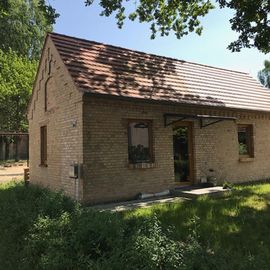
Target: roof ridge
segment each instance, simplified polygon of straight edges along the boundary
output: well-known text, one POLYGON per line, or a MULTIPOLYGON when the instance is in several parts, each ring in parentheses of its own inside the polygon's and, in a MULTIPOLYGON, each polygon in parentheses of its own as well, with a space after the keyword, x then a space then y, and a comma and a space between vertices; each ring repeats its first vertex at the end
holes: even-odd
POLYGON ((247 75, 250 77, 251 77, 249 73, 247 72, 230 69, 203 64, 189 61, 183 60, 177 58, 164 56, 152 53, 142 52, 144 51, 135 50, 119 46, 109 44, 101 42, 94 41, 83 38, 80 38, 68 35, 58 33, 54 32, 51 32, 47 34, 50 35, 62 36, 71 39, 82 41, 88 43, 94 43, 98 45, 102 45, 112 47, 117 49, 121 49, 126 51, 135 52, 141 54, 157 57, 162 58, 168 59, 184 63, 187 63, 204 67, 232 72, 234 73, 238 73, 247 75))

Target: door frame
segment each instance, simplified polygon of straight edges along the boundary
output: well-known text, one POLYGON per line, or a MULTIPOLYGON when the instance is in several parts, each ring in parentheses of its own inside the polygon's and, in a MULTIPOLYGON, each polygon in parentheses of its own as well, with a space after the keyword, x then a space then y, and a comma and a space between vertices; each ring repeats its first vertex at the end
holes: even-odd
POLYGON ((182 127, 187 127, 188 129, 188 144, 189 168, 189 173, 190 171, 189 178, 190 178, 189 181, 183 182, 177 182, 174 178, 174 183, 178 185, 190 185, 194 184, 195 169, 194 162, 194 139, 193 134, 194 126, 194 122, 190 121, 180 121, 173 124, 173 128, 182 127))

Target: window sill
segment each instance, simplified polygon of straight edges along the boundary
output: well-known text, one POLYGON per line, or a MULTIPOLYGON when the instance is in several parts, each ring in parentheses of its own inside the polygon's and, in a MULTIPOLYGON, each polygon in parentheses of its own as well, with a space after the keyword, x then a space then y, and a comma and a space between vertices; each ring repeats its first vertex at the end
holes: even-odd
POLYGON ((39 167, 48 167, 48 165, 46 164, 39 164, 39 167))
POLYGON ((247 162, 253 162, 254 161, 254 157, 240 157, 239 160, 239 162, 244 162, 242 163, 247 162))
POLYGON ((151 163, 147 163, 143 162, 145 163, 140 163, 128 164, 128 167, 131 169, 143 169, 154 168, 155 166, 155 164, 150 162, 151 163))

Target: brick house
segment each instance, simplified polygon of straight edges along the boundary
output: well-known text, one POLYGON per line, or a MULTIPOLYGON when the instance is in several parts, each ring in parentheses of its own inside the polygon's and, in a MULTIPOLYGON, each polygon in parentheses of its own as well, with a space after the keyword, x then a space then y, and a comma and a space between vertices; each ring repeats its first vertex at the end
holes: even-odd
POLYGON ((233 182, 249 181, 270 178, 270 91, 264 88, 255 80, 245 73, 207 66, 148 54, 53 33, 47 35, 38 70, 28 111, 30 142, 30 182, 41 184, 55 190, 63 190, 66 194, 83 202, 94 203, 134 198, 139 192, 156 192, 215 179, 221 182, 225 180, 233 182))

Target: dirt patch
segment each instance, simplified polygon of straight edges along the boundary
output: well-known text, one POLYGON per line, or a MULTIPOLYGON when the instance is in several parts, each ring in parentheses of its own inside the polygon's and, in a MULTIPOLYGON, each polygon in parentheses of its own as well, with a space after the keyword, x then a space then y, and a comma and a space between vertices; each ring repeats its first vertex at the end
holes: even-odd
POLYGON ((28 167, 26 162, 20 162, 18 163, 10 163, 6 164, 9 166, 5 166, 5 164, 0 165, 0 183, 2 183, 12 181, 19 181, 23 180, 24 172, 24 168, 28 167))

